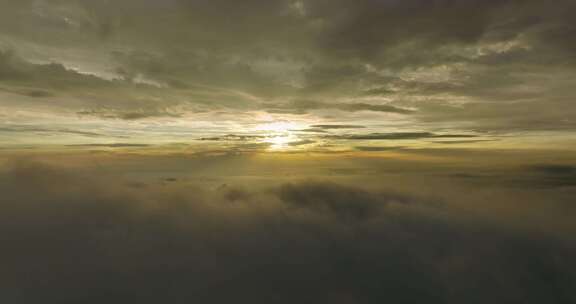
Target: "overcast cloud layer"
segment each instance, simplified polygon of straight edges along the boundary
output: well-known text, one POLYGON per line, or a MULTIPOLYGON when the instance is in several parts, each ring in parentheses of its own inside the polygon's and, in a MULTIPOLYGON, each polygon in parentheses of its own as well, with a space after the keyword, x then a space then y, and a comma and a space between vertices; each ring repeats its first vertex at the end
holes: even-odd
MULTIPOLYGON (((375 132, 399 131, 426 132, 440 129, 452 132, 482 132, 485 136, 538 134, 545 132, 572 139, 575 123, 573 86, 576 81, 573 37, 576 25, 570 13, 575 7, 575 1, 509 0, 409 0, 405 1, 383 0, 252 0, 248 1, 152 0, 87 1, 79 0, 3 0, 0 6, 0 119, 10 128, 45 128, 59 123, 63 128, 99 130, 114 142, 119 135, 133 138, 144 137, 161 143, 201 137, 208 133, 221 135, 241 131, 249 132, 259 124, 275 121, 295 121, 303 124, 357 124, 373 127, 375 132)), ((48 143, 61 144, 103 143, 87 138, 57 132, 48 143)), ((0 135, 1 142, 25 144, 38 141, 37 133, 14 135, 4 129, 0 135)))

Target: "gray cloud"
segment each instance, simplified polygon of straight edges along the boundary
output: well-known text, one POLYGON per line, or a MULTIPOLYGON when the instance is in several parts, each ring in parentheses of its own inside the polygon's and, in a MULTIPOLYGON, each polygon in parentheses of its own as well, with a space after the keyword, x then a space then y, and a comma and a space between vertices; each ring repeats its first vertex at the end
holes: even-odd
POLYGON ((102 173, 69 171, 48 166, 21 162, 15 165, 0 180, 0 189, 5 196, 0 213, 1 225, 0 234, 5 246, 0 255, 4 264, 0 279, 3 283, 3 297, 15 303, 46 301, 106 302, 131 301, 154 303, 170 298, 184 301, 199 300, 220 303, 247 299, 255 303, 325 302, 345 298, 352 302, 377 303, 384 301, 425 301, 435 303, 459 303, 477 300, 501 302, 520 297, 524 303, 560 303, 573 301, 574 277, 574 250, 562 242, 542 236, 531 236, 473 221, 453 220, 442 215, 446 210, 435 201, 400 193, 370 190, 330 183, 292 183, 266 190, 221 187, 214 191, 175 182, 132 186, 125 181, 102 173))
POLYGON ((531 167, 534 171, 552 175, 569 175, 576 174, 576 167, 575 167, 571 165, 558 165, 551 164, 549 165, 543 164, 539 165, 536 165, 531 167))
POLYGON ((397 146, 388 147, 368 146, 356 146, 355 149, 359 151, 373 152, 388 151, 402 150, 406 148, 407 147, 397 146))
POLYGON ((6 127, 0 127, 0 132, 21 133, 60 133, 66 134, 81 135, 89 137, 104 137, 108 135, 100 133, 80 130, 62 129, 50 129, 38 127, 28 126, 8 126, 6 127))
POLYGON ((28 89, 12 89, 0 88, 1 91, 18 94, 25 96, 36 98, 41 98, 52 97, 55 95, 51 92, 46 90, 28 89))
POLYGON ((316 141, 312 140, 299 140, 301 141, 297 141, 288 143, 289 146, 299 146, 311 144, 316 143, 316 141))
POLYGON ((450 141, 436 141, 433 143, 438 144, 448 145, 453 144, 469 144, 476 143, 491 142, 496 140, 452 140, 450 141))
POLYGON ((428 132, 398 132, 396 133, 381 133, 359 134, 328 135, 325 136, 325 138, 335 139, 352 140, 412 140, 416 139, 439 138, 472 138, 477 137, 476 135, 460 134, 436 134, 428 132))
POLYGON ((207 141, 248 141, 262 139, 266 137, 267 136, 251 135, 245 135, 227 134, 229 135, 213 137, 208 137, 200 138, 200 140, 207 141))
MULTIPOLYGON (((110 85, 110 81, 99 78, 92 75, 82 74, 67 68, 61 64, 57 63, 35 64, 27 61, 21 58, 13 51, 0 49, 0 80, 8 81, 33 85, 39 87, 57 87, 64 88, 69 87, 71 88, 82 87, 86 88, 110 85)), ((30 96, 34 98, 39 96, 30 96)))
POLYGON ((368 111, 403 114, 410 114, 414 112, 414 110, 407 109, 385 104, 350 103, 341 103, 327 102, 308 100, 298 100, 289 104, 280 106, 274 105, 266 105, 272 107, 273 112, 279 109, 289 113, 302 114, 312 110, 329 109, 334 109, 349 112, 368 111))
POLYGON ((286 184, 281 186, 278 191, 279 198, 291 207, 302 208, 315 212, 333 214, 345 222, 352 222, 365 220, 374 217, 380 216, 381 212, 389 203, 396 204, 408 204, 418 201, 414 198, 400 194, 388 193, 382 193, 365 191, 357 188, 327 183, 307 183, 305 184, 286 184))
POLYGON ((336 129, 358 129, 365 128, 365 126, 355 125, 330 124, 328 125, 313 125, 309 127, 314 128, 327 130, 336 129))
POLYGON ((307 129, 295 130, 296 132, 311 133, 328 133, 328 131, 324 129, 318 128, 305 128, 307 129))
POLYGON ((142 144, 122 143, 113 143, 111 144, 80 144, 68 145, 66 146, 73 147, 105 147, 114 148, 133 147, 148 147, 153 145, 147 144, 142 144))
POLYGON ((536 180, 532 184, 537 186, 552 187, 576 187, 576 166, 571 165, 557 164, 540 164, 531 166, 528 169, 536 174, 536 180))
POLYGON ((404 114, 426 122, 469 122, 479 129, 573 130, 573 111, 553 111, 557 108, 570 109, 574 98, 571 86, 574 76, 573 44, 570 38, 575 26, 573 19, 567 12, 574 8, 573 0, 559 0, 553 5, 541 0, 511 1, 507 0, 401 1, 351 0, 251 1, 238 5, 231 1, 214 2, 171 0, 162 2, 126 0, 102 3, 82 0, 53 2, 24 0, 19 2, 6 0, 2 5, 0 46, 5 50, 0 55, 0 77, 4 89, 37 99, 36 103, 60 109, 70 107, 76 112, 107 107, 119 111, 115 118, 131 120, 160 117, 178 117, 179 112, 161 114, 163 109, 183 105, 208 109, 263 110, 279 113, 303 113, 324 109, 341 110, 343 115, 356 115, 363 111, 404 114))
POLYGON ((90 110, 77 112, 77 114, 87 116, 95 116, 110 119, 135 120, 138 120, 152 118, 161 118, 165 117, 170 118, 177 118, 182 116, 180 114, 171 112, 166 110, 156 109, 152 110, 128 111, 107 110, 90 110))

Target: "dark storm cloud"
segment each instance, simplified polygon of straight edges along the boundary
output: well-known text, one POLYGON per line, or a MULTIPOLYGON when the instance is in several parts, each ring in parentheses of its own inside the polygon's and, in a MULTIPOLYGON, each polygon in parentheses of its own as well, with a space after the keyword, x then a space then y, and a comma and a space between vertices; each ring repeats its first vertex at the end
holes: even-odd
POLYGON ((172 182, 135 187, 124 181, 102 173, 69 171, 44 165, 19 162, 0 181, 3 201, 0 207, 0 235, 4 245, 1 253, 3 298, 14 303, 46 302, 118 303, 125 302, 156 303, 160 301, 200 301, 212 303, 248 302, 257 303, 298 303, 326 302, 361 303, 404 302, 455 303, 482 301, 501 303, 519 300, 525 303, 566 303, 574 301, 574 250, 563 242, 543 236, 530 237, 504 229, 471 221, 453 220, 443 215, 446 210, 436 202, 410 195, 383 191, 374 191, 330 183, 291 183, 267 190, 245 189, 226 186, 213 191, 172 182))
POLYGON ((381 133, 359 134, 328 135, 324 138, 336 139, 351 140, 413 140, 417 139, 440 138, 472 138, 477 137, 476 135, 458 134, 438 134, 427 132, 399 132, 395 133, 381 133))

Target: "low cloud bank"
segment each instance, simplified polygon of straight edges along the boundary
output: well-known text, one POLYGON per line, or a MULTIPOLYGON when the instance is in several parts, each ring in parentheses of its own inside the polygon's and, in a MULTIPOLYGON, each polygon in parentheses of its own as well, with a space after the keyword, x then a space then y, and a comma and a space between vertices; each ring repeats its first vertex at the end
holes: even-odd
POLYGON ((101 173, 72 171, 34 163, 16 163, 0 178, 0 237, 3 249, 0 253, 2 298, 9 303, 232 303, 569 303, 576 300, 576 268, 574 243, 542 235, 528 235, 488 224, 468 223, 448 215, 447 206, 440 201, 387 191, 373 191, 334 183, 314 182, 285 184, 265 189, 224 186, 209 190, 179 182, 151 184, 133 183, 101 173))

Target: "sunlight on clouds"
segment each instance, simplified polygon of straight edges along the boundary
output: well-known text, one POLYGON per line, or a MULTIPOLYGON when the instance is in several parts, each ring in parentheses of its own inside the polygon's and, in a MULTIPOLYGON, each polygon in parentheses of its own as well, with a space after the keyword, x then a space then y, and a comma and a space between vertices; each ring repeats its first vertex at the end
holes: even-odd
POLYGON ((254 129, 257 131, 264 131, 280 133, 289 133, 289 131, 300 128, 302 127, 298 124, 293 122, 281 121, 277 121, 275 122, 267 123, 259 125, 254 129))
POLYGON ((264 140, 265 143, 269 143, 271 144, 270 149, 273 150, 284 150, 290 147, 290 143, 296 142, 300 139, 292 134, 287 134, 289 135, 285 135, 275 136, 269 137, 264 140))
POLYGON ((576 139, 576 38, 575 0, 104 0, 0 0, 0 223, 1 303, 232 303, 411 303, 452 304, 469 303, 576 304, 576 139))
POLYGON ((294 122, 286 121, 276 121, 262 124, 255 127, 255 131, 260 131, 264 132, 267 136, 261 142, 266 143, 272 144, 269 149, 274 151, 285 150, 291 147, 290 144, 302 140, 291 131, 303 128, 303 125, 294 122))

